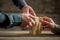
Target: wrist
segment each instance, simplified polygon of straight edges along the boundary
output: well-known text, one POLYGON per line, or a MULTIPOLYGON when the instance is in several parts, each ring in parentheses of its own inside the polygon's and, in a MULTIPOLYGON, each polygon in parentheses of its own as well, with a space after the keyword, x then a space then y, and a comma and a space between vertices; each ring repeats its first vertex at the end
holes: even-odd
POLYGON ((23 14, 22 12, 21 17, 22 20, 20 26, 22 27, 26 27, 25 23, 26 24, 24 21, 24 19, 25 19, 23 14))
POLYGON ((29 7, 28 6, 27 4, 25 5, 20 9, 23 10, 24 10, 29 7))
POLYGON ((48 28, 53 32, 54 32, 54 30, 57 25, 58 24, 50 24, 52 25, 48 28))

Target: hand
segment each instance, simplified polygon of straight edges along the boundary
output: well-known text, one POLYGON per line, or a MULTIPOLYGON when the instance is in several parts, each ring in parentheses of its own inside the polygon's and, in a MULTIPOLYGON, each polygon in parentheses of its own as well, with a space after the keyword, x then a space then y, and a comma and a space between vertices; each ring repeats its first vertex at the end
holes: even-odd
POLYGON ((32 8, 31 6, 26 5, 22 8, 22 12, 25 13, 28 11, 29 13, 30 14, 34 16, 36 16, 36 14, 32 8))
POLYGON ((52 32, 54 29, 55 24, 54 21, 51 19, 53 18, 45 17, 41 17, 41 21, 43 25, 43 27, 48 27, 52 32))
POLYGON ((30 15, 28 16, 29 17, 28 19, 30 20, 28 22, 29 22, 29 24, 28 23, 25 26, 29 25, 28 26, 33 26, 33 24, 35 24, 34 20, 35 16, 37 15, 35 14, 34 10, 30 6, 26 5, 22 8, 23 15, 30 15), (30 17, 29 16, 30 16, 30 17))
POLYGON ((31 26, 35 25, 34 17, 35 19, 35 17, 29 14, 23 13, 21 13, 22 17, 22 21, 21 25, 22 27, 26 27, 28 24, 31 28, 31 26))

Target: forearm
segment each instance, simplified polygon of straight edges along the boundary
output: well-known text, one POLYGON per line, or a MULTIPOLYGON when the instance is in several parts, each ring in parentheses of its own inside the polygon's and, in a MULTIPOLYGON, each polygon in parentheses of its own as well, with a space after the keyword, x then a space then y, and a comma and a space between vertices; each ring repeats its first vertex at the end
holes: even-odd
POLYGON ((28 4, 24 1, 26 0, 12 0, 15 5, 19 8, 21 9, 26 5, 28 4))
POLYGON ((5 28, 9 28, 15 26, 20 25, 22 21, 21 15, 19 14, 14 14, 16 13, 10 14, 8 14, 0 13, 0 27, 5 28))
POLYGON ((54 31, 53 32, 58 35, 60 35, 60 26, 59 25, 55 25, 54 27, 54 31))

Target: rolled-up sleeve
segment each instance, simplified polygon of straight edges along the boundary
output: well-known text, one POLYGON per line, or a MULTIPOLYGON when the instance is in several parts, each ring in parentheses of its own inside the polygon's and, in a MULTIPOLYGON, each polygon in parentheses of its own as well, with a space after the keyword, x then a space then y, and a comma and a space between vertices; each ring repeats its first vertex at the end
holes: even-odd
POLYGON ((26 4, 25 0, 12 0, 12 1, 18 8, 22 9, 27 3, 26 4))
POLYGON ((55 25, 54 28, 54 33, 58 35, 60 35, 60 26, 59 25, 55 25))
POLYGON ((20 25, 22 21, 22 18, 20 14, 14 14, 16 13, 8 14, 0 13, 0 27, 3 28, 10 28, 14 26, 20 25))

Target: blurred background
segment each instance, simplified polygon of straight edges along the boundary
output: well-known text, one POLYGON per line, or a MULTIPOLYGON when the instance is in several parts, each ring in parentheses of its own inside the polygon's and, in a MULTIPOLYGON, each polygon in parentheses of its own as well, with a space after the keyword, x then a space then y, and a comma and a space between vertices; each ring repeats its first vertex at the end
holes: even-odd
MULTIPOLYGON (((58 24, 60 24, 60 0, 26 0, 26 1, 34 10, 38 16, 47 16, 53 18, 54 21, 58 24)), ((45 35, 43 36, 42 34, 41 37, 37 36, 37 37, 32 36, 34 37, 29 37, 29 34, 26 38, 26 34, 24 37, 24 34, 22 38, 22 36, 20 37, 19 37, 21 35, 17 33, 21 32, 19 31, 22 29, 18 26, 16 27, 6 29, 0 28, 0 40, 60 40, 60 37, 58 36, 51 35, 53 36, 49 35, 51 36, 47 35, 49 36, 45 35), (13 36, 11 37, 11 35, 15 35, 16 33, 16 35, 17 37, 13 36), (10 37, 8 36, 9 34, 10 36, 10 37), (12 32, 13 32, 13 33, 12 34, 12 32), (2 35, 3 35, 3 36, 2 37, 2 35), (4 35, 5 35, 5 36, 4 37, 4 35), (20 35, 18 36, 17 35, 20 35), (6 36, 8 37, 5 37, 6 36)), ((21 13, 21 10, 19 9, 13 4, 12 0, 0 0, 0 12, 9 13, 21 13)))
MULTIPOLYGON (((53 18, 54 21, 58 24, 60 24, 60 0, 26 0, 26 1, 34 10, 38 16, 47 16, 53 18)), ((21 13, 21 10, 16 7, 13 3, 12 0, 0 0, 0 12, 9 13, 21 13)), ((15 28, 17 27, 12 27, 14 28, 4 29, 0 28, 0 30, 6 31, 5 30, 7 31, 10 30, 20 30, 22 28, 19 27, 15 28)))

